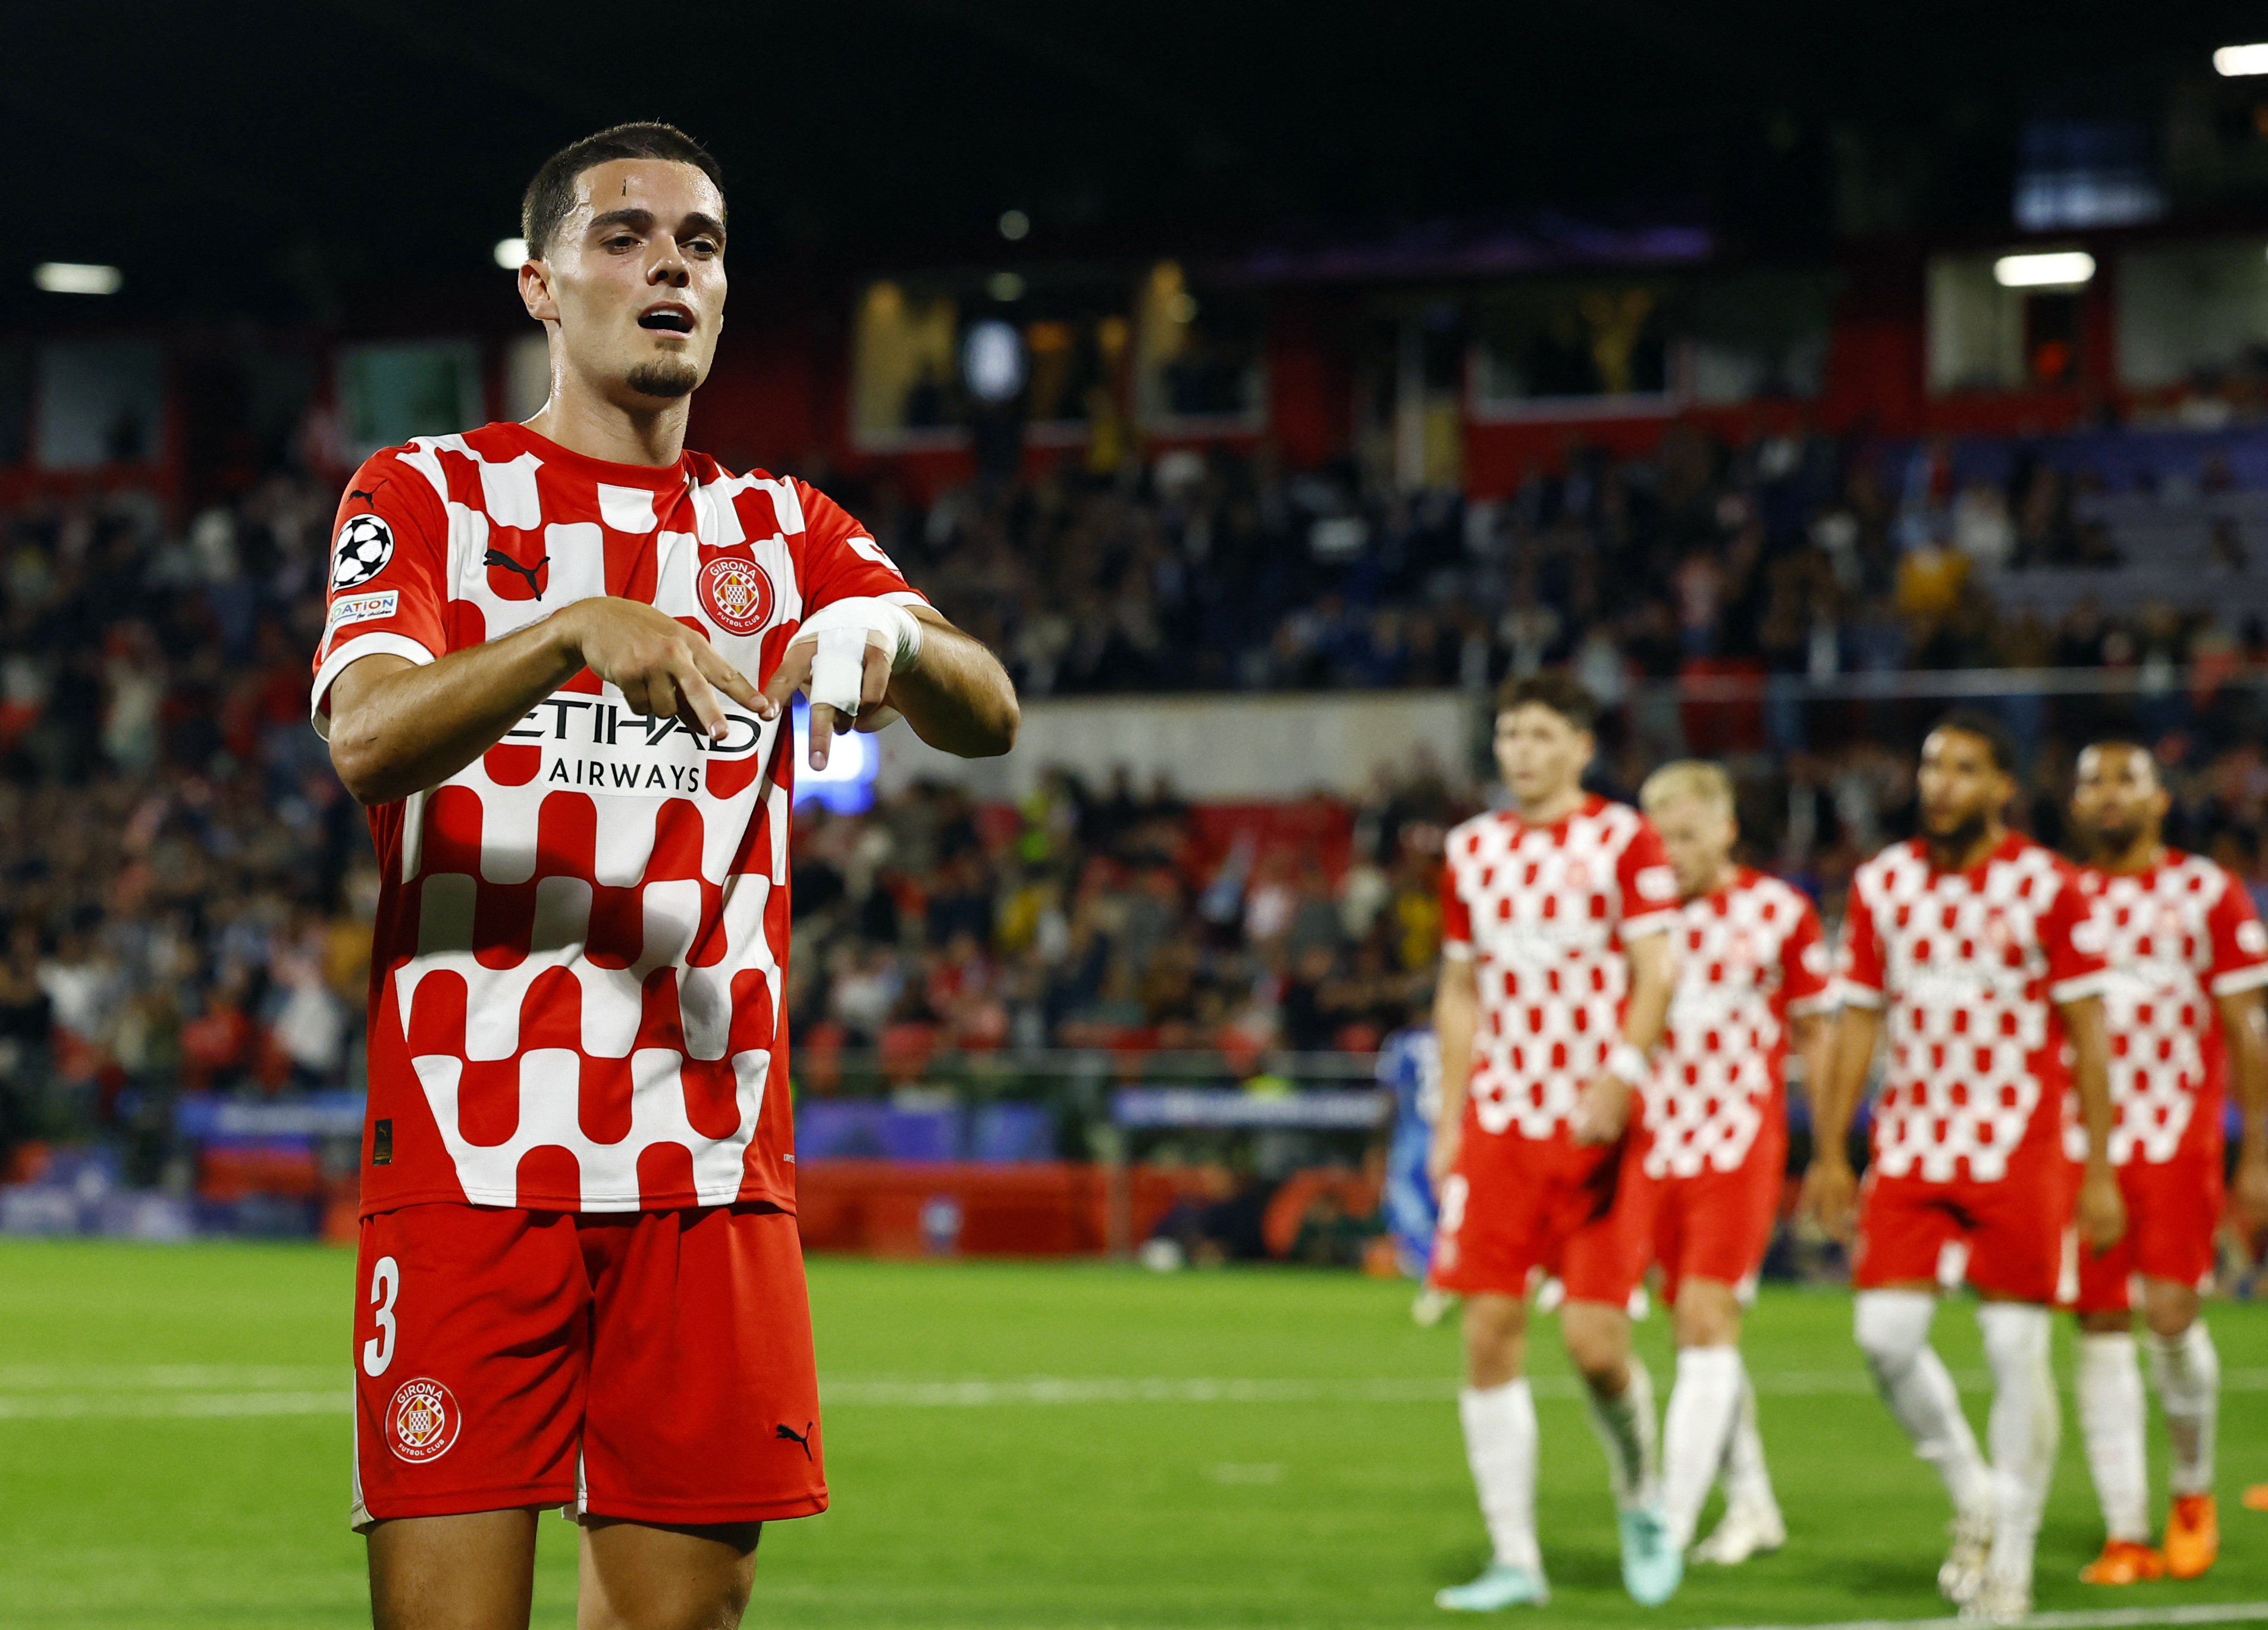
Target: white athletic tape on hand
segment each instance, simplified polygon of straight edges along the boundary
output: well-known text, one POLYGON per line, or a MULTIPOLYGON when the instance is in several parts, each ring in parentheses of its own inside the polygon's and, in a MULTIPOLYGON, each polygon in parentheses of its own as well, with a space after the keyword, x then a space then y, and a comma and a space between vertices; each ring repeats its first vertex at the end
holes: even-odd
POLYGON ((817 635, 813 662, 805 693, 813 705, 826 704, 843 715, 856 717, 861 704, 865 652, 868 645, 869 630, 857 627, 822 629, 817 635))
POLYGON ((853 629, 881 635, 891 657, 892 673, 902 673, 912 666, 921 654, 922 624, 902 607, 880 597, 855 597, 832 602, 803 621, 796 642, 831 630, 853 629))

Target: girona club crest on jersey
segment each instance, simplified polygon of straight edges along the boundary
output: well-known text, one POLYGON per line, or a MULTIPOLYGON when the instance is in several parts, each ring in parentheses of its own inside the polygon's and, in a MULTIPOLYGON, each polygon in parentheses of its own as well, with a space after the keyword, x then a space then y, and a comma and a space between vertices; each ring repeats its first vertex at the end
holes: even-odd
POLYGON ((704 609, 718 624, 734 634, 751 634, 760 630, 770 621, 777 601, 770 579, 760 565, 746 558, 729 557, 712 560, 702 568, 698 580, 699 597, 704 609))
POLYGON ((438 1381, 422 1377, 407 1381, 396 1390, 385 1409, 384 1431, 387 1445, 397 1459, 415 1464, 438 1459, 454 1444, 462 1423, 461 1410, 451 1391, 438 1381))

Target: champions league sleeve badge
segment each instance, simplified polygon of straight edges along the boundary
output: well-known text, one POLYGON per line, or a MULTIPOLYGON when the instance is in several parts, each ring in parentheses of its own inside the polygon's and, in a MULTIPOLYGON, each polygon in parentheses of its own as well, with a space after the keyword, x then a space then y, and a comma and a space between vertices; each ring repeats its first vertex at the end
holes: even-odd
POLYGON ((341 528, 335 543, 331 586, 335 590, 350 589, 366 582, 384 570, 394 551, 394 538, 387 523, 375 513, 354 516, 341 528))

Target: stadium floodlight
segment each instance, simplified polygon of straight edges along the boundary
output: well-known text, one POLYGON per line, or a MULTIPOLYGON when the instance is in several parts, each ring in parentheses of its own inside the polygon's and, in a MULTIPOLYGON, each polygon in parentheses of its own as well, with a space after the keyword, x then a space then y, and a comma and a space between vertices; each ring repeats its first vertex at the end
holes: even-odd
POLYGON ((1010 241, 1020 241, 1028 234, 1031 224, 1029 218, 1022 210, 1011 208, 998 217, 998 229, 1002 238, 1010 241))
POLYGON ((527 240, 519 237, 510 237, 498 240, 492 252, 496 262, 502 269, 517 271, 530 258, 527 240))
POLYGON ((2222 47, 2213 51, 2213 61, 2216 71, 2223 77, 2247 77, 2268 75, 2268 42, 2222 47))
POLYGON ((48 262, 37 265, 33 271, 33 282, 41 291, 52 293, 105 296, 115 293, 122 285, 122 274, 119 268, 107 265, 63 262, 48 262))
POLYGON ((2076 287, 2088 284, 2094 277, 2096 263, 2091 254, 2082 251, 2061 251, 2006 255, 1994 262, 1994 279, 2003 288, 2076 287))
POLYGON ((1012 400, 1024 388, 1027 366, 1022 338, 1012 325, 998 319, 988 319, 973 324, 964 338, 961 362, 964 380, 971 394, 984 402, 996 404, 1012 400))

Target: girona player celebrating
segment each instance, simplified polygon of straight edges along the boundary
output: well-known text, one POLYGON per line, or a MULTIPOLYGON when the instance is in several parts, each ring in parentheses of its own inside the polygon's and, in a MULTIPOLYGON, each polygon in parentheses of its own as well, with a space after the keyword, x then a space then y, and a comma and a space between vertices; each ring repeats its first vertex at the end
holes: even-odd
POLYGON ((2247 1113, 2237 1170, 2240 1196, 2257 1214, 2268 1212, 2268 1044, 2264 1043, 2261 986, 2268 984, 2268 937, 2242 886, 2213 862, 2167 848, 2161 834, 2169 801, 2148 750, 2129 742, 2102 741, 2080 756, 2072 814, 2095 854, 2082 878, 2109 946, 2104 1004, 2110 1044, 2110 1085, 2117 1117, 2109 1150, 2127 1207, 2130 1230, 2116 1249, 2079 1258, 2077 1398, 2081 1431, 2108 1531, 2103 1553, 2080 1575, 2088 1583, 2124 1584, 2161 1575, 2194 1578, 2212 1566, 2219 1548, 2213 1478, 2220 1361, 2199 1310, 2198 1284, 2211 1273, 2222 1206, 2223 1116, 2213 1054, 2224 1053, 2247 1113), (2171 1501, 2162 1554, 2149 1545, 2144 1396, 2132 1326, 2132 1282, 2138 1274, 2159 1398, 2172 1442, 2171 1501))
POLYGON ((2061 1143, 2067 1079, 2084 1108, 2088 1144, 2077 1209, 2081 1236, 2107 1250, 2124 1230, 2123 1206, 2110 1163, 2101 935, 2072 865, 2003 825, 2001 813, 2014 793, 2013 741, 1992 716, 1962 708, 1948 715, 1924 741, 1918 779, 1923 837, 1890 846, 1854 874, 1844 927, 1838 1026, 1823 1089, 1815 1097, 1815 1143, 1806 1200, 1831 1228, 1847 1230, 1856 1186, 1845 1154, 1849 1125, 1888 1016, 1889 1058, 1854 1258, 1856 1338, 1885 1400, 1922 1457, 1940 1471, 1955 1506, 1954 1545, 1938 1578, 1970 1619, 2007 1623, 2029 1612, 2034 1548, 2054 1463, 2059 1417, 2049 1363, 2050 1305, 2056 1298, 2071 1203, 2061 1143), (1993 1386, 1988 1467, 1963 1417, 1950 1375, 1927 1340, 1946 1248, 1963 1244, 1993 1386))
POLYGON ((808 1315, 797 1234, 782 991, 789 935, 785 859, 794 755, 784 709, 794 690, 810 697, 814 764, 839 722, 874 728, 900 711, 926 741, 968 756, 1005 751, 1018 725, 1012 690, 991 656, 932 612, 851 519, 799 480, 728 473, 682 446, 688 395, 707 373, 723 316, 725 208, 714 159, 672 127, 633 124, 581 140, 546 162, 526 192, 521 296, 550 344, 551 397, 534 420, 410 443, 366 461, 342 503, 313 707, 343 783, 370 810, 385 882, 375 930, 356 1339, 356 1525, 367 1533, 374 1620, 389 1630, 526 1626, 537 1508, 568 1504, 581 1518, 582 1625, 690 1630, 740 1622, 761 1523, 826 1506, 808 1315))
POLYGON ((1667 1042, 1645 1092, 1645 1172, 1653 1185, 1653 1250, 1673 1312, 1678 1368, 1664 1420, 1664 1501, 1673 1545, 1688 1545, 1711 1486, 1723 1468, 1728 1501, 1721 1524, 1695 1556, 1732 1564, 1784 1544, 1786 1530, 1763 1459, 1753 1395, 1738 1348, 1742 1298, 1752 1293, 1778 1210, 1787 1151, 1783 1081, 1792 1038, 1810 1082, 1822 1079, 1829 1036, 1830 960, 1818 916, 1807 897, 1783 881, 1733 863, 1737 831, 1732 780, 1718 765, 1687 760, 1658 769, 1641 789, 1640 804, 1660 834, 1683 898, 1677 982, 1669 1009, 1667 1042))
POLYGON ((1516 808, 1465 822, 1448 835, 1442 886, 1444 949, 1435 1007, 1442 1100, 1429 1165, 1441 1199, 1431 1280, 1441 1291, 1463 1294, 1467 1383, 1459 1402, 1468 1454, 1493 1550, 1492 1563, 1474 1581, 1438 1593, 1440 1607, 1483 1612, 1548 1598, 1534 1522, 1538 1427, 1525 1370, 1526 1296, 1533 1274, 1556 1272, 1566 1287, 1561 1335, 1585 1382, 1593 1422, 1608 1455, 1620 1523, 1624 1582, 1637 1600, 1655 1604, 1675 1592, 1683 1567, 1660 1510, 1650 1379, 1631 1349, 1628 1302, 1645 1265, 1644 1206, 1634 1138, 1624 1136, 1634 1089, 1646 1077, 1670 998, 1676 885, 1656 834, 1635 810, 1584 793, 1580 779, 1594 750, 1592 698, 1565 675, 1549 675, 1508 682, 1498 700, 1494 751, 1516 808))

